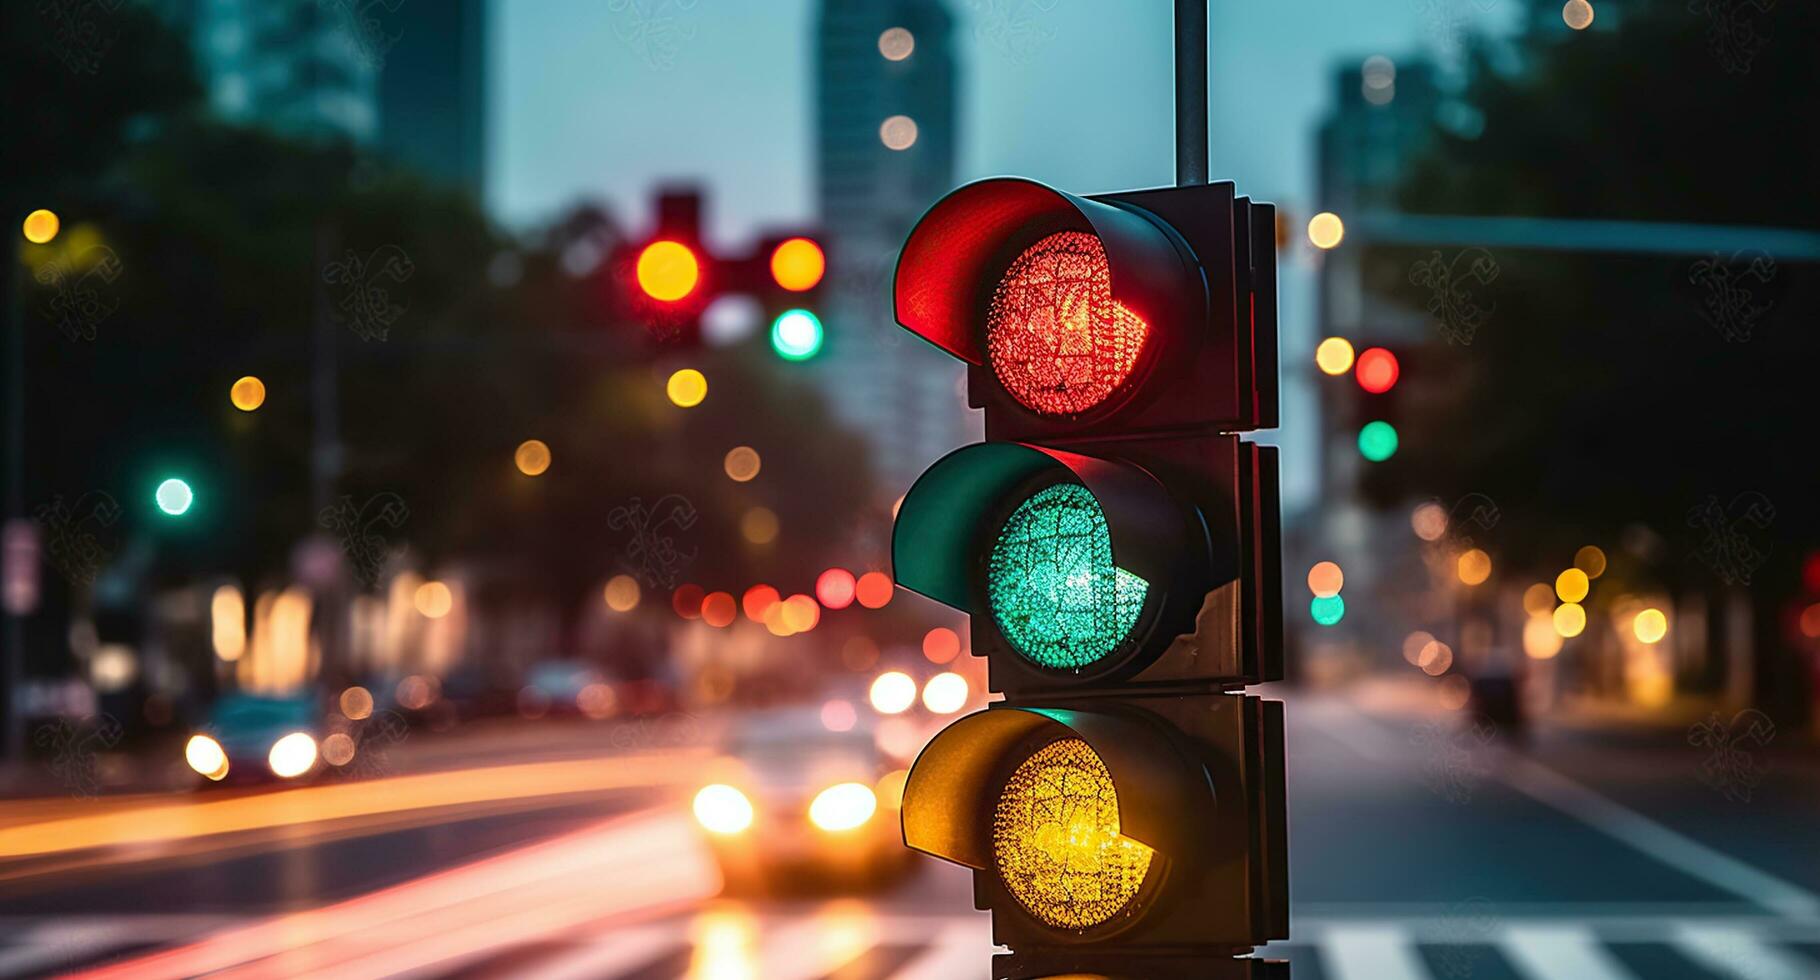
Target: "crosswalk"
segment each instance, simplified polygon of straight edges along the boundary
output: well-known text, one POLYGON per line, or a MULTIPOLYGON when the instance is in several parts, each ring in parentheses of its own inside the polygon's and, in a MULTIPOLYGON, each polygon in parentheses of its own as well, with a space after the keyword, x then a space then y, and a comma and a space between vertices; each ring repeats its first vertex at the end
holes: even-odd
MULTIPOLYGON (((429 950, 414 963, 390 961, 384 971, 346 975, 398 976, 413 980, 516 978, 539 980, 958 980, 986 976, 992 949, 986 916, 880 914, 856 899, 779 915, 723 901, 645 922, 596 929, 585 928, 482 948, 452 944, 445 956, 429 950)), ((1294 921, 1295 939, 1267 947, 1262 955, 1288 961, 1297 980, 1820 980, 1820 925, 1772 917, 1705 916, 1517 917, 1505 919, 1477 915, 1398 918, 1300 916, 1294 921)), ((120 970, 146 954, 245 924, 221 917, 147 916, 0 922, 0 978, 81 975, 94 969, 120 970)), ((283 975, 254 961, 224 970, 222 975, 283 975)))

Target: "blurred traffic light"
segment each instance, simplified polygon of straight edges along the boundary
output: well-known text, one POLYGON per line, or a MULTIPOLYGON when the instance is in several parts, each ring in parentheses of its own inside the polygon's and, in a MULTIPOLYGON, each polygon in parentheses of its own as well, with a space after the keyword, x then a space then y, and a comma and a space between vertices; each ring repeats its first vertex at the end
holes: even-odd
POLYGON ((780 314, 773 322, 770 333, 770 342, 775 352, 785 360, 797 361, 808 360, 821 350, 824 337, 823 327, 818 317, 810 311, 803 309, 790 309, 780 314))
POLYGON ((55 213, 47 209, 38 209, 29 213, 22 224, 22 233, 27 240, 34 244, 47 244, 55 238, 60 229, 60 219, 55 213))
POLYGON ((770 268, 773 281, 781 288, 795 292, 802 292, 813 288, 821 282, 826 268, 825 256, 820 246, 813 240, 797 236, 779 243, 771 253, 770 268))
POLYGON ((1241 440, 1235 433, 1276 424, 1275 209, 1235 195, 1230 182, 1080 198, 1019 178, 968 184, 937 203, 909 235, 897 268, 895 303, 900 324, 968 365, 968 402, 985 410, 986 441, 939 459, 900 501, 892 548, 898 584, 971 615, 971 652, 987 659, 988 687, 1005 699, 955 722, 933 739, 910 772, 901 812, 907 845, 974 869, 976 905, 993 912, 994 941, 1012 950, 993 964, 995 978, 1105 972, 1152 977, 1205 976, 1210 965, 1287 933, 1281 706, 1229 690, 1282 676, 1276 450, 1241 440))
POLYGON ((173 477, 163 480, 157 487, 154 493, 154 501, 161 512, 169 516, 182 516, 190 510, 194 501, 194 494, 190 485, 182 479, 173 477))
POLYGON ((1399 378, 1399 364, 1394 354, 1381 347, 1372 347, 1359 354, 1356 361, 1355 376, 1360 387, 1371 394, 1383 394, 1393 388, 1399 378))
POLYGON ((658 240, 646 246, 639 255, 636 267, 637 282, 648 297, 665 302, 673 302, 683 299, 696 289, 701 277, 701 266, 693 251, 677 241, 658 240))
POLYGON ((1358 436, 1358 448, 1363 457, 1372 462, 1383 462, 1395 454, 1399 445, 1399 437, 1396 429, 1386 421, 1374 420, 1362 427, 1358 436))

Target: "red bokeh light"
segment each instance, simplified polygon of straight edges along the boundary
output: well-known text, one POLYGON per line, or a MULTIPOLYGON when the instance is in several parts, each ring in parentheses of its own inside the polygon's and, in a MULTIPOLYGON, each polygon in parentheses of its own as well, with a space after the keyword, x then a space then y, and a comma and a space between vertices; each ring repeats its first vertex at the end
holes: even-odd
POLYGON ((746 590, 741 601, 742 610, 749 619, 755 622, 763 622, 768 610, 782 599, 777 589, 765 584, 757 584, 746 590))
POLYGON ((1098 236, 1067 230, 1047 236, 1021 253, 1002 277, 987 314, 987 344, 990 361, 998 380, 1017 401, 1035 412, 1056 415, 1078 414, 1104 402, 1127 380, 1135 368, 1149 332, 1145 321, 1113 300, 1110 265, 1098 236))
POLYGON ((924 655, 929 661, 938 664, 947 664, 959 655, 961 647, 960 639, 956 631, 943 627, 938 627, 928 631, 923 640, 922 647, 924 655))
POLYGON ((691 583, 680 586, 673 592, 672 605, 677 614, 686 619, 700 618, 705 594, 703 587, 691 583))
POLYGON ((856 598, 861 606, 871 609, 883 608, 891 601, 893 584, 889 576, 882 572, 872 571, 860 576, 856 584, 856 598))
POLYGON ((1355 363, 1355 376, 1358 383, 1365 391, 1376 394, 1387 392, 1396 384, 1400 374, 1400 366, 1394 354, 1384 348, 1372 347, 1359 354, 1355 363))
POLYGON ((818 600, 824 607, 831 609, 842 609, 852 604, 855 598, 857 583, 853 573, 843 568, 836 567, 825 570, 817 579, 815 586, 815 593, 818 600))
POLYGON ((735 619, 738 611, 734 598, 730 593, 717 591, 704 597, 700 606, 700 615, 703 621, 714 628, 724 628, 731 625, 735 619))

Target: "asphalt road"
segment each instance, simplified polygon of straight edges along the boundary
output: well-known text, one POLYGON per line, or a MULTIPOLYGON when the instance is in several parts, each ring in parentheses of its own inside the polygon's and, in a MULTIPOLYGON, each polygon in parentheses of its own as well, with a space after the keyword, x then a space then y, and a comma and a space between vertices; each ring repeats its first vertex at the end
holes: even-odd
MULTIPOLYGON (((389 778, 290 791, 71 801, 15 808, 0 834, 0 975, 346 977, 916 978, 984 977, 991 950, 987 917, 971 910, 968 875, 932 861, 891 889, 874 895, 801 894, 785 899, 718 897, 719 876, 685 811, 705 754, 686 746, 627 750, 565 730, 503 741, 497 755, 440 742, 389 778)), ((1403 696, 1289 696, 1293 939, 1264 951, 1290 961, 1297 980, 1728 978, 1755 980, 1820 977, 1820 775, 1800 753, 1773 754, 1741 741, 1731 756, 1672 740, 1548 732, 1518 750, 1403 696)))

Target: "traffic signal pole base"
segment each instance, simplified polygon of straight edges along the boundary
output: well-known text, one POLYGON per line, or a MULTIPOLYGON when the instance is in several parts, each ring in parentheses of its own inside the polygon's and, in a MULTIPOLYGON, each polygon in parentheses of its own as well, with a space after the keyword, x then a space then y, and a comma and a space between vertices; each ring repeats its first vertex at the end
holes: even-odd
POLYGON ((1076 980, 1083 977, 1104 978, 1108 980, 1290 980, 1290 966, 1287 961, 1213 956, 1136 955, 1128 951, 1114 954, 1045 950, 999 954, 992 959, 992 980, 1041 980, 1045 978, 1076 980))

